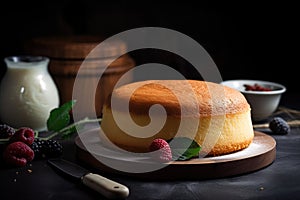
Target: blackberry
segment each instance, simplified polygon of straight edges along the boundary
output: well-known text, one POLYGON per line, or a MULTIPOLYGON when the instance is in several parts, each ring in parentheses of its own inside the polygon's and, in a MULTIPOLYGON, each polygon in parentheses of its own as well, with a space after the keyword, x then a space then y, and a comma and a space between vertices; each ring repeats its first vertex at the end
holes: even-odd
POLYGON ((61 155, 62 155, 63 151, 63 147, 58 141, 54 140, 45 140, 42 146, 43 146, 42 150, 43 154, 45 154, 46 157, 57 157, 61 155))
POLYGON ((288 134, 290 131, 290 127, 288 123, 283 119, 280 117, 275 117, 270 121, 269 125, 270 131, 271 129, 273 133, 278 134, 288 134))
POLYGON ((16 132, 14 128, 6 124, 0 124, 0 139, 7 139, 12 137, 15 133, 16 132))
POLYGON ((30 146, 33 151, 34 151, 35 157, 37 159, 44 157, 43 150, 43 146, 45 141, 40 139, 36 138, 32 144, 30 145, 32 146, 30 146))

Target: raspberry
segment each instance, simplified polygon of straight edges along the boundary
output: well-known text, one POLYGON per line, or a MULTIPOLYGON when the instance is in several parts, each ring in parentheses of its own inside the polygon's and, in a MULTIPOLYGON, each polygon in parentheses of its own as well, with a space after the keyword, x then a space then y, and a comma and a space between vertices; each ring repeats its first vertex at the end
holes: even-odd
POLYGON ((283 119, 280 117, 274 117, 269 123, 269 127, 272 132, 276 134, 288 134, 290 131, 290 127, 288 123, 283 119))
POLYGON ((15 129, 12 127, 6 124, 0 124, 0 139, 7 139, 11 137, 15 134, 15 129))
POLYGON ((253 85, 244 84, 245 90, 248 91, 272 91, 270 88, 266 87, 263 86, 256 83, 253 85))
POLYGON ((15 133, 10 139, 10 142, 13 142, 20 141, 28 145, 31 145, 34 141, 34 131, 30 128, 26 127, 22 127, 18 129, 15 133))
POLYGON ((150 151, 156 151, 158 152, 154 152, 153 157, 156 160, 160 162, 168 162, 172 160, 172 152, 170 147, 167 141, 163 139, 159 138, 153 140, 149 148, 150 151))
POLYGON ((45 140, 44 142, 43 140, 42 149, 42 153, 47 157, 57 157, 61 155, 62 155, 63 151, 63 147, 62 146, 58 141, 54 140, 45 140))
POLYGON ((26 144, 22 142, 18 141, 19 142, 14 142, 9 144, 5 149, 3 153, 3 158, 6 163, 10 165, 21 167, 26 165, 28 162, 32 161, 34 157, 34 153, 32 149, 26 144))

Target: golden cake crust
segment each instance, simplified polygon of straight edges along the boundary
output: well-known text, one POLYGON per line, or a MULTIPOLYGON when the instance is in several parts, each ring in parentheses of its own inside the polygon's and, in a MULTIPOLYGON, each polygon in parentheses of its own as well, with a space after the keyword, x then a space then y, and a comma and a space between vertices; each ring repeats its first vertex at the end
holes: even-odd
MULTIPOLYGON (((141 114, 143 115, 148 113, 150 107, 155 104, 161 104, 166 110, 168 115, 175 116, 181 116, 181 106, 189 108, 192 106, 196 97, 199 108, 199 114, 202 116, 209 116, 240 113, 250 110, 250 107, 245 98, 239 91, 223 85, 211 82, 195 80, 150 80, 148 81, 136 82, 122 86, 114 91, 114 97, 117 102, 124 102, 124 100, 130 98, 129 105, 130 112, 134 114, 141 114), (173 91, 178 91, 183 98, 179 101, 173 91), (137 88, 133 93, 132 92, 132 88, 137 88)), ((122 111, 125 106, 117 106, 113 108, 122 111)), ((109 109, 111 106, 110 98, 106 105, 109 109)), ((185 113, 189 115, 194 113, 185 113)))

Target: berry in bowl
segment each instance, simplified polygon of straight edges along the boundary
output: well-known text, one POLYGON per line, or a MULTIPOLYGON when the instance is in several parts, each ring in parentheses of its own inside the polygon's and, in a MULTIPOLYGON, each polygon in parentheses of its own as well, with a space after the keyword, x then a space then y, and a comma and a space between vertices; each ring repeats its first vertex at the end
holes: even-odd
POLYGON ((271 116, 274 112, 278 108, 282 94, 286 91, 286 87, 278 83, 268 81, 258 80, 245 80, 239 79, 241 80, 229 80, 221 82, 221 84, 238 90, 244 95, 251 107, 251 116, 254 121, 259 121, 264 120, 271 116))

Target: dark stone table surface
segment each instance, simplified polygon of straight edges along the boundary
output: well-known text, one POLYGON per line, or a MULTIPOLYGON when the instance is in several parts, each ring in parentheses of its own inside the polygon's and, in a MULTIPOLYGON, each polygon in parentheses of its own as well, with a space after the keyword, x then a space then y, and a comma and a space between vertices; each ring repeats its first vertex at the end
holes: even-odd
MULTIPOLYGON (((102 175, 126 185, 130 190, 130 196, 126 199, 173 199, 171 200, 180 199, 198 200, 213 199, 273 199, 300 199, 300 129, 294 126, 288 135, 274 135, 267 129, 260 130, 271 135, 276 141, 276 159, 271 165, 257 171, 236 176, 216 179, 202 180, 176 180, 168 181, 142 180, 135 178, 113 174, 98 172, 102 175)), ((65 177, 59 175, 47 164, 47 160, 44 159, 40 160, 35 160, 26 166, 21 168, 10 168, 3 166, 0 169, 0 200, 14 199, 19 200, 66 200, 70 199, 75 200, 94 200, 105 199, 103 196, 80 184, 71 181, 65 177)), ((280 107, 283 111, 276 114, 283 116, 288 120, 296 119, 299 114, 297 110, 300 109, 300 94, 285 94, 281 100, 280 107)), ((72 139, 61 141, 64 147, 63 158, 77 163, 82 164, 76 159, 74 140, 72 139)), ((85 166, 93 171, 93 167, 85 166)))

